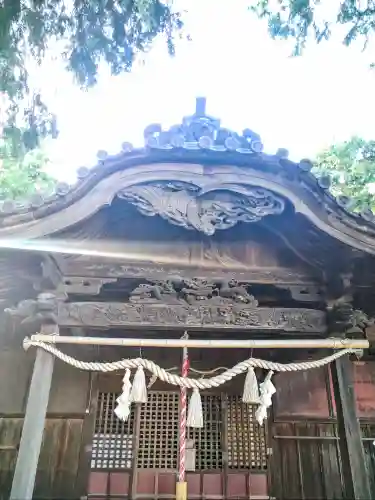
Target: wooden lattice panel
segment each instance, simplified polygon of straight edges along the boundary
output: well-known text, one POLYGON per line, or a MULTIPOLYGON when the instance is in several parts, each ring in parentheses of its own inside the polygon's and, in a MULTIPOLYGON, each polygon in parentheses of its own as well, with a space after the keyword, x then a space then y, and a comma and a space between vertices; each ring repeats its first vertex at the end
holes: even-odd
POLYGON ((188 428, 188 439, 193 439, 196 452, 196 462, 195 466, 196 470, 210 470, 222 468, 222 418, 221 397, 218 395, 209 395, 201 394, 204 420, 204 427, 201 429, 188 428))
POLYGON ((250 469, 265 470, 267 467, 267 451, 265 429, 258 424, 255 418, 256 405, 242 404, 240 396, 228 396, 228 419, 227 423, 228 435, 228 466, 233 469, 250 469))
POLYGON ((137 468, 169 469, 177 469, 178 455, 179 413, 179 393, 175 392, 158 392, 150 391, 148 394, 148 402, 141 406, 140 423, 140 436, 138 450, 138 457, 137 468))
MULTIPOLYGON (((205 427, 201 429, 188 429, 187 438, 192 440, 196 451, 195 470, 217 470, 223 467, 222 453, 224 428, 227 427, 228 459, 228 466, 233 469, 248 469, 265 470, 267 466, 267 452, 265 430, 259 426, 255 419, 256 406, 242 404, 240 396, 228 396, 228 409, 226 427, 223 422, 222 403, 220 395, 211 395, 201 394, 205 427)), ((175 470, 178 466, 179 402, 179 392, 161 392, 149 391, 148 402, 140 407, 140 421, 137 468, 175 470)), ((93 435, 91 465, 91 469, 131 469, 134 443, 134 406, 127 422, 121 422, 114 413, 118 393, 99 393, 94 436, 93 435)))
POLYGON ((98 403, 96 415, 95 429, 92 444, 91 469, 131 469, 133 452, 133 441, 134 409, 131 413, 127 422, 123 422, 118 419, 114 412, 116 405, 116 400, 120 394, 114 393, 108 393, 100 392, 98 396, 98 403))

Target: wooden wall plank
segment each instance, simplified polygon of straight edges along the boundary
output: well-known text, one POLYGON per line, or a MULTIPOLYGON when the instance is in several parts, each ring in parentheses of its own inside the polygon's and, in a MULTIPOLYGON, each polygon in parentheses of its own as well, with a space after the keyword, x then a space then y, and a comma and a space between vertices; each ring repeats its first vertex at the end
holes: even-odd
POLYGON ((55 498, 65 499, 76 498, 75 488, 78 471, 79 457, 81 446, 81 439, 83 423, 83 419, 47 419, 38 470, 37 479, 34 495, 35 499, 55 498))
POLYGON ((318 423, 318 432, 322 439, 320 443, 321 449, 321 474, 323 485, 324 498, 331 499, 340 499, 344 498, 344 484, 342 474, 342 469, 339 445, 339 442, 337 436, 337 427, 335 423, 330 424, 322 423, 318 423))
POLYGON ((11 419, 0 418, 0 500, 8 500, 11 487, 14 470, 18 451, 17 448, 19 444, 21 436, 23 421, 23 419, 17 418, 9 418, 11 419))
MULTIPOLYGON (((297 459, 297 444, 295 440, 291 439, 275 440, 273 445, 274 453, 271 463, 271 471, 273 478, 272 482, 273 486, 272 490, 272 494, 277 496, 278 499, 301 500, 301 482, 297 459)), ((293 424, 289 423, 278 423, 273 426, 273 431, 274 435, 293 436, 294 432, 293 424)))
POLYGON ((334 500, 343 498, 343 490, 339 456, 337 452, 338 448, 338 441, 335 437, 334 423, 303 422, 290 422, 276 423, 272 425, 273 441, 273 454, 271 462, 272 496, 282 500, 302 499, 307 500, 334 500))
POLYGON ((363 424, 362 423, 361 427, 365 457, 368 473, 369 480, 370 484, 371 498, 375 498, 375 447, 373 443, 375 435, 375 422, 363 424))
POLYGON ((84 414, 86 409, 87 397, 89 386, 89 373, 84 371, 79 370, 64 363, 59 360, 56 360, 52 383, 48 408, 48 413, 61 415, 68 414, 84 414))
POLYGON ((327 387, 327 367, 318 369, 299 372, 293 372, 279 373, 275 379, 275 383, 277 391, 274 398, 274 414, 276 419, 282 418, 291 419, 294 417, 318 418, 320 419, 329 418, 330 414, 327 387))
POLYGON ((355 385, 355 392, 357 415, 360 418, 372 419, 375 420, 375 362, 353 362, 355 385))
MULTIPOLYGON (((29 387, 35 355, 35 349, 30 349, 27 353, 20 347, 19 349, 0 351, 0 415, 5 416, 23 415, 29 387)), ((56 359, 47 412, 60 415, 69 414, 84 414, 88 388, 88 382, 89 376, 87 372, 78 370, 56 359)), ((75 354, 79 359, 81 355, 75 354)))
POLYGON ((31 377, 35 355, 35 350, 30 350, 26 353, 21 347, 19 349, 0 351, 0 415, 12 415, 24 413, 25 408, 25 402, 31 377))
MULTIPOLYGON (((38 500, 54 499, 65 500, 75 499, 79 496, 76 491, 76 478, 79 468, 79 458, 83 421, 82 419, 63 419, 47 419, 46 421, 33 499, 38 500)), ((17 454, 17 447, 20 441, 23 419, 3 418, 0 421, 0 500, 8 500, 12 481, 17 454)))
MULTIPOLYGON (((320 442, 316 439, 309 440, 297 439, 296 442, 298 449, 298 458, 300 462, 300 469, 302 473, 301 484, 301 498, 314 498, 318 499, 322 498, 326 498, 324 490, 323 483, 320 479, 322 475, 321 460, 322 447, 320 442)), ((306 436, 316 438, 317 428, 316 424, 307 422, 296 425, 296 436, 306 436)))

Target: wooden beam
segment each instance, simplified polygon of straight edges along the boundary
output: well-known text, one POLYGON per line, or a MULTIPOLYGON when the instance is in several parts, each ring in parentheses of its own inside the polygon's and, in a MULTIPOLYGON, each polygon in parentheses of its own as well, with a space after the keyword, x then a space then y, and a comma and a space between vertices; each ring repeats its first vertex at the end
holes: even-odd
MULTIPOLYGON (((32 377, 29 392, 21 439, 13 480, 11 492, 9 500, 30 500, 32 499, 45 424, 45 420, 47 409, 52 378, 54 363, 54 356, 42 349, 38 349, 36 355, 32 377)), ((57 333, 57 327, 54 325, 49 325, 43 328, 43 332, 48 334, 57 333)))
MULTIPOLYGON (((285 267, 260 267, 256 268, 247 266, 245 261, 241 268, 235 266, 229 267, 207 265, 203 267, 186 260, 177 265, 166 262, 159 264, 134 260, 122 262, 112 258, 109 262, 103 258, 79 255, 77 250, 78 256, 69 255, 69 260, 59 255, 55 256, 63 275, 63 280, 68 281, 82 277, 86 279, 93 278, 101 279, 108 278, 118 278, 156 280, 164 280, 175 277, 177 275, 192 279, 198 277, 209 280, 221 280, 232 279, 244 282, 264 284, 291 285, 301 286, 308 285, 320 286, 322 280, 321 276, 302 271, 292 270, 285 267)), ((156 255, 158 260, 162 252, 154 245, 148 245, 148 255, 156 255)))
POLYGON ((116 328, 129 327, 156 327, 190 329, 198 328, 244 330, 269 331, 278 331, 322 334, 326 332, 326 315, 325 311, 303 308, 275 308, 259 307, 254 303, 239 303, 234 300, 222 303, 215 303, 209 301, 199 300, 191 306, 185 301, 177 301, 172 304, 159 299, 151 302, 141 300, 127 303, 119 302, 58 302, 57 323, 62 327, 116 328))
POLYGON ((224 339, 176 339, 154 338, 85 337, 44 335, 36 334, 24 339, 24 347, 28 348, 31 342, 45 342, 49 344, 92 345, 137 347, 188 348, 210 349, 215 348, 235 349, 242 348, 267 348, 290 349, 294 348, 305 349, 320 349, 324 348, 339 349, 367 349, 369 345, 368 341, 363 339, 345 339, 332 337, 327 339, 283 339, 277 338, 268 340, 266 339, 246 339, 242 340, 224 339))
POLYGON ((359 500, 367 500, 371 498, 370 486, 363 445, 360 426, 356 411, 356 404, 354 390, 354 386, 353 365, 347 355, 335 361, 332 365, 333 386, 336 405, 340 448, 345 488, 345 498, 359 500))

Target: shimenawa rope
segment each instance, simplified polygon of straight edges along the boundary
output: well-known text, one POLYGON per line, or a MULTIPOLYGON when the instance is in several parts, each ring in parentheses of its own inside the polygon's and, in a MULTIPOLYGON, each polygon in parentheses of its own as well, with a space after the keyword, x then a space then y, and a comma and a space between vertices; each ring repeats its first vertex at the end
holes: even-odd
POLYGON ((229 381, 235 377, 247 371, 249 367, 266 369, 275 372, 291 372, 302 371, 321 367, 326 365, 347 354, 356 353, 358 349, 344 349, 336 352, 329 356, 318 360, 295 363, 282 364, 255 358, 250 358, 237 364, 223 373, 207 379, 194 379, 187 377, 182 377, 168 372, 152 361, 143 358, 125 359, 113 362, 88 362, 80 361, 62 352, 52 345, 39 341, 35 341, 25 338, 23 345, 26 350, 31 346, 41 348, 50 353, 62 361, 81 370, 90 371, 109 372, 118 370, 135 369, 141 367, 145 369, 161 380, 172 385, 193 389, 195 388, 201 390, 217 387, 229 381))

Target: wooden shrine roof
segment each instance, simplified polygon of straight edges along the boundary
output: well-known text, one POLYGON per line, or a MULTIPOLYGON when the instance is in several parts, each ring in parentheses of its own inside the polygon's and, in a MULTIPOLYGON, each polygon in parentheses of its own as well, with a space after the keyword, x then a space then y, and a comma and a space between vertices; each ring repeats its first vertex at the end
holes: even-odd
POLYGON ((353 248, 369 254, 375 254, 375 217, 369 209, 359 214, 350 211, 350 200, 344 196, 333 197, 329 190, 329 177, 316 178, 311 171, 312 163, 306 159, 296 163, 288 160, 286 150, 279 150, 274 156, 264 153, 260 136, 248 129, 239 134, 222 128, 219 121, 206 115, 203 100, 197 100, 197 109, 194 115, 183 119, 182 124, 163 131, 160 125, 150 125, 144 132, 145 146, 136 150, 126 142, 118 155, 110 156, 101 150, 98 154, 99 163, 91 169, 81 167, 77 173, 78 181, 73 187, 60 182, 53 194, 46 196, 39 194, 22 203, 7 200, 2 202, 0 212, 0 238, 41 238, 64 230, 87 219, 116 198, 123 198, 145 215, 158 215, 174 224, 211 235, 216 231, 232 227, 239 222, 251 222, 275 218, 288 210, 304 216, 316 229, 353 248))
POLYGON ((288 160, 286 150, 279 150, 274 156, 264 153, 260 136, 248 129, 239 134, 222 128, 219 121, 205 114, 204 101, 198 99, 196 113, 183 119, 182 124, 165 131, 158 125, 148 126, 144 132, 145 146, 137 149, 126 143, 119 154, 111 156, 99 151, 99 163, 91 169, 80 168, 76 185, 58 184, 52 196, 39 195, 24 203, 3 202, 0 213, 0 311, 18 303, 16 316, 41 318, 44 305, 37 297, 45 292, 52 293, 54 314, 62 326, 117 328, 186 327, 197 328, 238 329, 327 334, 326 310, 341 300, 361 309, 372 300, 372 289, 375 278, 375 218, 369 210, 357 215, 349 210, 350 200, 343 197, 334 198, 329 190, 329 178, 316 178, 311 171, 312 163, 306 159, 296 163, 288 160))

